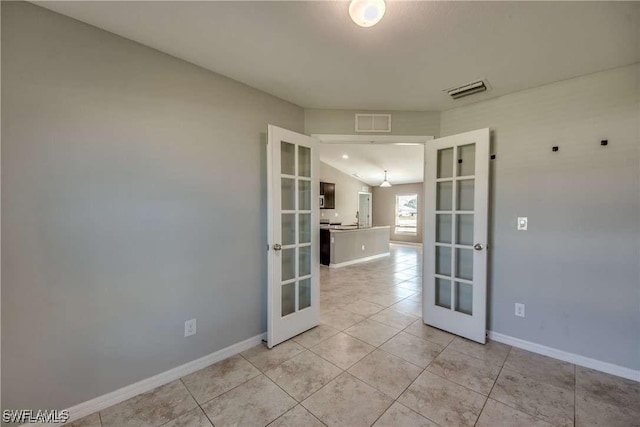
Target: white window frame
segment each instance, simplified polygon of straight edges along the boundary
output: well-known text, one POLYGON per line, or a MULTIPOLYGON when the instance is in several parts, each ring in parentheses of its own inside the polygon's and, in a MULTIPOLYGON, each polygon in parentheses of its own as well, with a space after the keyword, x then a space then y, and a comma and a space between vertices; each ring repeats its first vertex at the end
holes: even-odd
POLYGON ((399 193, 395 195, 394 220, 394 234, 400 235, 417 236, 417 232, 419 216, 418 208, 419 204, 419 193, 399 193), (398 205, 400 197, 404 197, 407 196, 415 196, 416 200, 416 204, 415 227, 414 231, 398 231, 398 227, 408 228, 406 226, 402 226, 398 224, 398 211, 399 207, 398 205))

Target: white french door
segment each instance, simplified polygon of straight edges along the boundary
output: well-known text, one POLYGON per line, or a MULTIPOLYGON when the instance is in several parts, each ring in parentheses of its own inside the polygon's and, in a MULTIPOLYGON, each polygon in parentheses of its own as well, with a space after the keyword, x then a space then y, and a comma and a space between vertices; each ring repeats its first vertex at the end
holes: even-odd
POLYGON ((425 145, 425 211, 424 246, 423 301, 423 319, 424 323, 481 343, 486 343, 486 299, 489 151, 489 128, 432 140, 425 145))
POLYGON ((274 126, 268 125, 267 169, 268 181, 268 336, 267 344, 270 348, 319 324, 319 162, 318 141, 313 138, 274 126))

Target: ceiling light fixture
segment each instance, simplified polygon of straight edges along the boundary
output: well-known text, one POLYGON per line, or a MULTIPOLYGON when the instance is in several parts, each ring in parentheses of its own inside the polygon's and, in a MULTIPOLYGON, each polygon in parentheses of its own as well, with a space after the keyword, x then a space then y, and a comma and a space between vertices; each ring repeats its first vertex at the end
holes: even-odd
POLYGON ((387 178, 387 170, 385 170, 385 175, 384 180, 380 185, 380 187, 390 187, 392 186, 389 182, 387 178))
POLYGON ((343 154, 342 157, 344 159, 349 159, 349 156, 347 154, 343 154))
POLYGON ((362 27, 370 27, 376 24, 381 20, 385 13, 386 5, 384 0, 351 0, 349 7, 349 14, 352 20, 358 25, 362 27))

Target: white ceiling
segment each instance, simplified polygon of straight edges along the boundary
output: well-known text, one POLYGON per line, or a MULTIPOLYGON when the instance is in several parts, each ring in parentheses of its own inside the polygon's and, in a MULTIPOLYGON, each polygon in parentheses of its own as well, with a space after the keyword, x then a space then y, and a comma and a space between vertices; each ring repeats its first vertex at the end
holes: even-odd
POLYGON ((370 28, 357 27, 348 16, 348 2, 319 1, 311 2, 217 2, 153 1, 131 2, 94 1, 36 2, 35 3, 186 60, 305 107, 395 110, 444 110, 455 106, 610 68, 640 62, 640 2, 387 2, 387 13, 379 24, 370 28), (459 101, 451 101, 441 90, 485 77, 493 88, 490 92, 459 101))
POLYGON ((424 158, 422 145, 413 146, 371 143, 367 144, 330 144, 322 143, 320 147, 320 160, 349 175, 357 174, 357 179, 371 186, 379 186, 384 178, 384 170, 388 170, 388 179, 392 185, 397 184, 423 182, 424 158), (342 159, 343 154, 347 154, 350 158, 342 159))

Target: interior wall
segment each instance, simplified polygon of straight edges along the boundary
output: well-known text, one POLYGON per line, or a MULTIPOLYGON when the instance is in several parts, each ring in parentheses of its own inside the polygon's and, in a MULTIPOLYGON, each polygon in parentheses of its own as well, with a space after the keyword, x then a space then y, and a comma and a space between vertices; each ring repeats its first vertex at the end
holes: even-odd
POLYGON ((358 192, 371 192, 371 187, 351 176, 342 172, 335 168, 323 162, 320 162, 320 181, 323 182, 335 183, 335 209, 320 209, 320 219, 328 219, 332 222, 342 222, 343 225, 356 224, 356 213, 358 209, 358 192))
MULTIPOLYGON (((305 109, 305 133, 309 135, 314 134, 356 134, 355 129, 355 114, 360 113, 376 113, 391 114, 391 133, 373 133, 377 135, 408 135, 431 136, 438 137, 440 130, 440 112, 426 111, 379 111, 357 110, 313 109, 305 109)), ((372 134, 369 132, 358 132, 358 134, 372 134)))
POLYGON ((413 183, 411 184, 401 184, 390 187, 383 188, 378 186, 373 188, 373 222, 374 226, 391 226, 390 233, 390 240, 397 242, 422 243, 422 227, 424 211, 424 200, 423 183, 413 183), (395 219, 396 195, 412 194, 414 193, 418 194, 417 227, 417 236, 395 233, 395 219))
POLYGON ((633 369, 640 369, 640 91, 640 64, 581 77, 443 112, 441 134, 445 136, 486 127, 491 128, 493 154, 497 156, 491 163, 489 313, 489 328, 496 332, 633 369), (529 217, 528 231, 516 231, 517 216, 529 217), (526 304, 526 318, 514 317, 515 302, 526 304), (600 140, 608 139, 609 145, 601 147, 600 140), (552 152, 551 146, 559 146, 559 152, 552 152))
POLYGON ((266 126, 270 123, 303 133, 304 113, 299 107, 170 56, 26 2, 2 2, 2 58, 2 408, 66 408, 185 363, 266 331, 266 126), (184 321, 197 317, 198 335, 184 338, 184 321))

